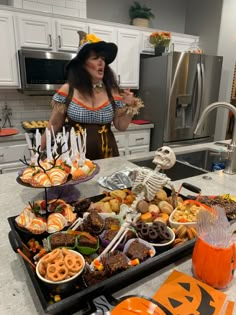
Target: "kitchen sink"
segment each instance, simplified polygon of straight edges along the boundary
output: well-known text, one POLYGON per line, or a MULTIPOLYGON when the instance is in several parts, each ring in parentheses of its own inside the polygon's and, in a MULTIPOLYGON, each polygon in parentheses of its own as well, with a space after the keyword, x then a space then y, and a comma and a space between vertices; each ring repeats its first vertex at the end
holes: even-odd
MULTIPOLYGON (((186 153, 176 153, 176 158, 177 160, 174 166, 170 169, 163 172, 173 180, 177 180, 195 176, 204 174, 208 172, 212 171, 212 164, 217 161, 219 161, 220 153, 212 150, 203 150, 194 152, 186 153)), ((154 169, 156 165, 152 163, 153 158, 151 159, 145 159, 138 161, 130 161, 139 166, 144 167, 148 167, 154 169)))
MULTIPOLYGON (((207 171, 188 164, 188 163, 181 161, 177 160, 174 166, 170 169, 164 171, 165 174, 173 181, 182 179, 195 176, 200 175, 207 173, 207 171)), ((139 166, 143 167, 147 167, 153 169, 154 169, 156 165, 152 163, 152 159, 146 159, 148 160, 134 161, 130 161, 133 163, 139 166)))
MULTIPOLYGON (((176 154, 176 159, 179 161, 181 161, 189 163, 189 164, 194 166, 208 171, 212 171, 212 164, 220 160, 220 154, 221 153, 210 150, 202 150, 200 151, 192 152, 190 153, 176 154)), ((221 162, 225 162, 223 159, 221 162)))

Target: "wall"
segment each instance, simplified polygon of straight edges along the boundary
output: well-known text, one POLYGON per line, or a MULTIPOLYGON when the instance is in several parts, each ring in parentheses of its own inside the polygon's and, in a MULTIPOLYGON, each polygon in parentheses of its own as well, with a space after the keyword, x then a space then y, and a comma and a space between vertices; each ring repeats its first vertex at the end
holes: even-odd
POLYGON ((199 1, 192 0, 188 0, 186 6, 186 17, 185 32, 189 34, 196 35, 200 36, 200 46, 206 54, 214 55, 217 54, 218 44, 218 39, 220 27, 221 16, 222 4, 223 0, 197 0, 199 1))
MULTIPOLYGON (((200 44, 206 54, 214 54, 223 56, 222 74, 219 95, 219 101, 230 102, 230 100, 234 71, 234 67, 236 60, 236 20, 235 16, 236 8, 236 0, 210 0, 206 1, 202 0, 197 1, 193 0, 188 0, 186 12, 186 31, 190 33, 197 33, 200 37, 200 44)), ((215 140, 221 140, 225 138, 228 122, 228 111, 224 109, 218 109, 217 114, 217 118, 215 134, 215 140)))
MULTIPOLYGON (((184 33, 185 27, 186 4, 189 0, 139 0, 140 4, 146 4, 146 6, 151 8, 153 13, 155 14, 155 19, 150 19, 150 27, 158 29, 161 29, 183 33, 184 33)), ((88 18, 101 20, 120 23, 125 24, 130 24, 130 19, 128 14, 130 5, 135 1, 131 0, 91 0, 87 0, 87 16, 88 18)))
MULTIPOLYGON (((218 47, 218 54, 224 56, 223 69, 220 89, 219 96, 219 100, 222 101, 230 102, 231 91, 234 73, 234 68, 236 60, 236 19, 235 15, 236 9, 236 0, 223 0, 222 14, 221 21, 219 36, 218 47)), ((216 129, 215 139, 218 140, 224 139, 226 133, 228 118, 228 110, 219 109, 217 116, 217 125, 222 127, 216 129)))
MULTIPOLYGON (((219 100, 230 102, 230 97, 231 91, 236 52, 236 23, 235 14, 231 14, 236 11, 236 0, 201 0, 197 1, 193 0, 140 0, 140 3, 145 4, 152 9, 156 17, 151 22, 150 27, 191 34, 200 36, 200 43, 205 53, 223 55, 224 58, 219 100)), ((0 90, 0 105, 2 105, 5 99, 9 100, 10 106, 13 106, 13 118, 17 121, 22 121, 22 116, 20 110, 24 110, 28 119, 43 119, 49 114, 48 108, 49 100, 41 98, 23 96, 15 91, 11 91, 0 90), (40 108, 46 113, 42 113, 42 118, 41 118, 40 108), (14 97, 13 102, 10 98, 11 93, 14 97), (19 100, 19 109, 16 105, 19 100), (24 106, 24 99, 26 102, 24 106)), ((87 0, 87 16, 88 18, 128 24, 130 23, 128 13, 129 6, 133 3, 133 0, 87 0)), ((226 130, 228 113, 224 111, 219 111, 218 116, 218 125, 222 126, 223 119, 223 127, 216 130, 216 139, 224 139, 226 130)), ((0 0, 0 4, 6 4, 6 0, 0 0)), ((34 0, 35 2, 41 0, 34 0)))

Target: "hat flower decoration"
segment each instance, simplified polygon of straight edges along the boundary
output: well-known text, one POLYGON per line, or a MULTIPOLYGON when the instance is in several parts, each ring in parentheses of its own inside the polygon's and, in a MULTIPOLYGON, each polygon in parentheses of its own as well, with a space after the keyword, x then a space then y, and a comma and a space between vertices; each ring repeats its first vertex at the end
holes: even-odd
POLYGON ((171 39, 171 33, 166 31, 164 33, 164 31, 162 32, 154 32, 150 34, 149 38, 149 42, 155 47, 161 46, 168 47, 171 39))
POLYGON ((96 43, 101 41, 101 39, 95 36, 97 35, 93 34, 85 34, 83 38, 80 41, 80 45, 82 45, 86 43, 96 43))
POLYGON ((77 53, 76 60, 80 60, 87 56, 89 52, 93 50, 97 53, 102 52, 105 58, 106 63, 109 64, 114 60, 117 54, 117 45, 114 43, 105 42, 99 38, 94 34, 88 34, 82 31, 78 31, 79 37, 80 37, 78 50, 77 53))

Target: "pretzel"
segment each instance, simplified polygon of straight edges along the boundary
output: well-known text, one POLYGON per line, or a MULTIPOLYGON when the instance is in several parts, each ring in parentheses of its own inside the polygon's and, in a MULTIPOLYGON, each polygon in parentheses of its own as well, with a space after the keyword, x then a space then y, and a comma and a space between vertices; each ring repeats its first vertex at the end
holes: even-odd
POLYGON ((60 253, 60 249, 58 247, 56 250, 55 248, 52 252, 47 254, 43 257, 41 262, 46 265, 51 262, 55 260, 60 253))
POLYGON ((64 260, 65 264, 69 271, 74 273, 74 272, 76 273, 80 271, 83 265, 82 259, 78 256, 70 255, 69 254, 65 256, 64 260))
POLYGON ((38 270, 39 274, 48 280, 55 282, 61 281, 69 278, 75 275, 82 269, 84 264, 83 260, 80 256, 73 253, 65 248, 58 248, 49 253, 43 257, 39 263, 38 270))
POLYGON ((41 260, 41 264, 40 262, 38 269, 39 272, 43 277, 46 276, 46 270, 45 266, 41 260))
POLYGON ((54 281, 61 281, 67 278, 68 274, 68 270, 65 266, 64 262, 62 261, 57 261, 59 262, 49 263, 47 266, 47 276, 49 280, 54 281))

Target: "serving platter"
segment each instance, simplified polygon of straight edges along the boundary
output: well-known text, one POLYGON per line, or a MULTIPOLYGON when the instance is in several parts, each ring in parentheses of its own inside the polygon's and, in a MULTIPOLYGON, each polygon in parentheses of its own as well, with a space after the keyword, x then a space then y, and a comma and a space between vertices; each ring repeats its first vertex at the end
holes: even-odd
POLYGON ((52 189, 58 187, 62 187, 72 185, 76 185, 87 181, 91 179, 97 174, 99 173, 100 169, 99 165, 97 163, 93 162, 93 163, 96 167, 95 168, 90 175, 89 175, 85 177, 81 177, 81 178, 77 180, 73 180, 72 177, 72 175, 70 173, 69 175, 66 182, 63 184, 55 186, 43 187, 44 186, 38 187, 36 187, 29 184, 31 183, 26 183, 21 180, 21 176, 24 170, 25 169, 22 169, 20 170, 16 179, 17 183, 23 186, 33 188, 38 188, 42 189, 43 188, 52 189))
MULTIPOLYGON (((121 272, 109 278, 89 287, 81 280, 78 287, 68 295, 63 297, 59 302, 52 304, 51 301, 51 296, 49 291, 40 281, 28 263, 24 261, 26 268, 34 287, 36 293, 45 312, 51 314, 72 314, 76 311, 82 311, 84 315, 86 310, 92 312, 94 307, 91 301, 95 298, 101 295, 109 296, 119 290, 153 273, 158 270, 187 255, 191 254, 194 246, 195 240, 193 239, 182 244, 176 247, 171 248, 164 251, 157 251, 156 255, 150 259, 147 260, 136 266, 121 272)), ((8 220, 12 231, 16 232, 17 231, 21 239, 24 243, 28 241, 29 236, 16 229, 15 221, 15 217, 9 217, 8 220)), ((89 198, 92 202, 96 202, 106 196, 104 194, 89 198)), ((171 190, 165 189, 169 196, 171 190)), ((182 199, 186 199, 183 195, 182 199)))
POLYGON ((27 123, 31 124, 33 122, 31 121, 22 121, 21 124, 23 128, 26 132, 33 133, 35 133, 37 129, 41 132, 43 132, 45 130, 46 126, 39 126, 41 125, 37 126, 37 125, 34 127, 28 127, 24 124, 27 123))

